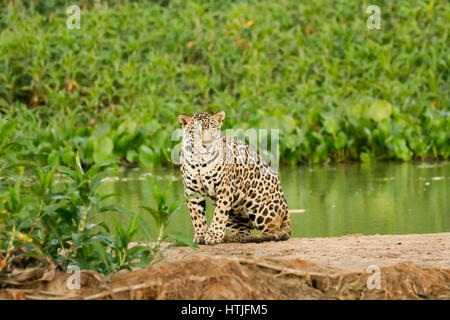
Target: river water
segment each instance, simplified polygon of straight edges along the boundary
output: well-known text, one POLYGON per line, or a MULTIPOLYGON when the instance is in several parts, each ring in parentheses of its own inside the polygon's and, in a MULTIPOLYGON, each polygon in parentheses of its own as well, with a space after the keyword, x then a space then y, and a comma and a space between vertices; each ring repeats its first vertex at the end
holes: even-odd
MULTIPOLYGON (((349 234, 398 234, 450 232, 449 194, 450 162, 431 163, 407 163, 381 162, 383 163, 304 166, 283 166, 278 172, 290 210, 294 237, 325 237, 349 234)), ((169 196, 170 202, 183 196, 183 187, 179 170, 176 168, 147 171, 141 169, 125 170, 118 176, 103 182, 101 193, 115 193, 116 197, 108 199, 108 202, 118 204, 135 212, 149 224, 153 235, 155 226, 151 216, 140 207, 154 205, 151 189, 147 179, 152 176, 162 188, 170 184, 169 196)), ((168 232, 181 232, 190 238, 195 233, 185 204, 171 216, 168 232)), ((108 213, 96 217, 92 220, 104 220, 110 225, 113 216, 125 226, 131 218, 125 214, 108 213)), ((211 201, 207 201, 207 218, 211 220, 213 210, 211 201)), ((143 233, 139 233, 137 240, 145 240, 143 233)))

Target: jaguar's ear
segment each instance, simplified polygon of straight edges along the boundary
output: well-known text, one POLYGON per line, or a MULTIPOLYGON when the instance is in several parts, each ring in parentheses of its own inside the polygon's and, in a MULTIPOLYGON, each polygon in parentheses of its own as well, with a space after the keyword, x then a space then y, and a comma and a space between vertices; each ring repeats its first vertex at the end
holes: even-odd
POLYGON ((192 117, 188 115, 184 114, 182 114, 178 116, 178 120, 182 128, 186 128, 185 127, 192 119, 192 117))
POLYGON ((213 118, 217 121, 222 125, 225 118, 225 112, 223 111, 220 111, 216 112, 213 116, 213 118))

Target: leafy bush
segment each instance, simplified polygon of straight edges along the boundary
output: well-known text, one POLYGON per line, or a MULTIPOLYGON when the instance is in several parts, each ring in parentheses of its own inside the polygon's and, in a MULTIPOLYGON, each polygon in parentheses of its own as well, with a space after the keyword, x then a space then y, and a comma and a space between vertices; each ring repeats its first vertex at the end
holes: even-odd
MULTIPOLYGON (((181 203, 171 204, 167 203, 167 198, 162 196, 158 198, 158 210, 153 210, 152 214, 156 221, 164 223, 157 237, 153 238, 143 226, 148 242, 147 244, 130 246, 133 236, 139 231, 138 216, 121 207, 114 205, 103 206, 103 201, 113 195, 98 195, 97 190, 103 179, 115 172, 112 161, 99 162, 86 170, 82 166, 78 155, 75 156, 75 163, 69 167, 56 164, 42 165, 38 162, 42 155, 30 152, 11 138, 10 134, 14 126, 14 122, 0 122, 0 135, 3 139, 0 145, 0 154, 4 155, 0 160, 0 272, 13 269, 17 265, 28 267, 39 265, 50 259, 63 268, 74 264, 83 269, 91 269, 107 274, 113 273, 123 269, 145 266, 159 260, 162 252, 160 242, 167 239, 164 232, 170 215, 181 203), (111 232, 105 222, 90 223, 91 218, 103 212, 118 212, 132 216, 130 224, 125 229, 114 219, 115 231, 111 232)), ((192 242, 179 235, 172 235, 179 241, 165 248, 181 245, 193 246, 192 242)), ((44 162, 52 162, 44 157, 44 162)), ((22 140, 23 145, 28 144, 22 140)))

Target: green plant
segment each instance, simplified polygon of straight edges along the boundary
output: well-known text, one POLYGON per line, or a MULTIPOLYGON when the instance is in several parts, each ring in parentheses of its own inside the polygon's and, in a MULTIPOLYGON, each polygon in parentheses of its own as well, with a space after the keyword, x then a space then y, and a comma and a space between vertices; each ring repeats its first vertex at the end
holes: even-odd
MULTIPOLYGON (((72 168, 59 165, 42 166, 33 161, 22 160, 0 166, 0 176, 3 182, 0 188, 0 271, 10 268, 19 260, 29 261, 24 265, 30 267, 42 264, 48 257, 63 268, 74 264, 83 269, 92 269, 109 275, 120 270, 144 266, 160 260, 160 242, 163 238, 158 234, 156 246, 149 244, 132 245, 132 239, 139 229, 137 222, 138 216, 119 206, 113 205, 103 205, 103 201, 113 195, 100 196, 97 190, 103 179, 114 173, 113 161, 98 163, 86 170, 81 165, 78 154, 72 168), (89 223, 90 217, 104 212, 118 212, 133 217, 128 227, 124 228, 115 220, 113 234, 104 222, 89 223)), ((172 211, 175 206, 169 205, 172 211)), ((167 225, 166 219, 163 225, 167 225)))
MULTIPOLYGON (((150 213, 156 224, 158 232, 155 240, 157 247, 164 240, 166 239, 165 231, 169 223, 171 217, 178 208, 187 200, 196 196, 186 196, 179 200, 170 203, 168 199, 168 193, 171 187, 170 183, 166 184, 165 188, 162 191, 154 178, 148 176, 148 181, 151 187, 156 207, 151 207, 145 206, 141 208, 145 209, 149 213, 150 213)), ((172 233, 167 236, 176 240, 176 242, 168 247, 179 246, 186 246, 195 247, 195 244, 180 233, 172 233)))

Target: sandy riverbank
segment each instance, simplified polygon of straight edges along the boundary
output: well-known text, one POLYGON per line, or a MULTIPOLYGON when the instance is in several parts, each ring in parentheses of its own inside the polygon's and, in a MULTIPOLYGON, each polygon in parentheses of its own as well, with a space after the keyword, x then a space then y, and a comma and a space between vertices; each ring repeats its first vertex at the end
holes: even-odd
POLYGON ((351 270, 360 270, 365 269, 370 265, 387 266, 397 263, 410 261, 421 267, 450 268, 450 232, 446 233, 394 235, 348 235, 337 237, 313 238, 295 238, 282 242, 270 242, 258 244, 221 244, 213 246, 200 245, 196 250, 182 247, 169 250, 166 255, 168 259, 173 259, 195 255, 220 256, 235 256, 240 255, 255 258, 296 259, 307 260, 322 266, 343 268, 351 270))

